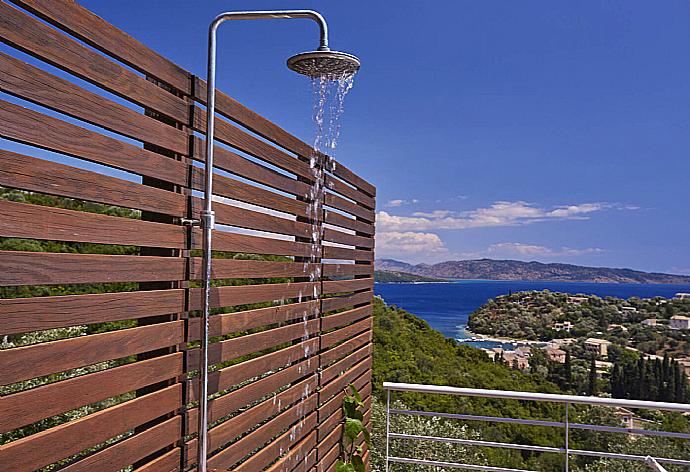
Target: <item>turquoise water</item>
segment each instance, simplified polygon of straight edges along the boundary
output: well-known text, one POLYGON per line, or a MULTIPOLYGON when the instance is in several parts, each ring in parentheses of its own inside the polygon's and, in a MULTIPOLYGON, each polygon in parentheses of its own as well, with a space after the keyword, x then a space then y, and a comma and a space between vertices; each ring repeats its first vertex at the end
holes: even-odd
MULTIPOLYGON (((670 298, 678 292, 690 292, 690 285, 581 283, 549 282, 468 280, 450 283, 394 284, 375 284, 375 294, 381 296, 387 303, 396 305, 424 319, 433 327, 448 337, 463 339, 468 337, 464 331, 469 315, 491 298, 513 292, 548 289, 557 292, 589 294, 602 297, 611 296, 627 299, 634 296, 644 298, 659 296, 670 298)), ((481 347, 497 347, 498 343, 484 342, 478 343, 470 342, 481 347)))

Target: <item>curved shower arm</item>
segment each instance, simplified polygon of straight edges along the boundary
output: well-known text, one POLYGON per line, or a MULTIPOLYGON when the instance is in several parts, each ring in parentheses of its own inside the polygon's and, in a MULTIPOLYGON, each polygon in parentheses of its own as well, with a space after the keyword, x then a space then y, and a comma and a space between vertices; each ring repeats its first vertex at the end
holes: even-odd
POLYGON ((279 10, 277 11, 252 11, 230 12, 222 13, 216 17, 210 26, 210 31, 215 33, 219 25, 228 20, 245 20, 268 19, 310 19, 316 22, 320 29, 320 45, 318 50, 323 51, 329 50, 328 43, 328 29, 327 24, 323 16, 318 12, 311 10, 279 10))
POLYGON ((215 218, 212 206, 213 162, 214 144, 216 57, 216 39, 218 27, 224 22, 230 20, 285 19, 302 18, 314 20, 320 26, 320 51, 329 51, 328 42, 328 31, 325 19, 317 12, 310 10, 286 10, 284 11, 257 11, 227 12, 219 15, 210 23, 208 41, 207 99, 206 106, 206 145, 204 207, 200 214, 200 221, 203 233, 202 311, 200 357, 200 375, 198 421, 197 470, 201 472, 207 472, 206 460, 208 449, 208 357, 211 275, 212 243, 212 231, 215 226, 215 218))

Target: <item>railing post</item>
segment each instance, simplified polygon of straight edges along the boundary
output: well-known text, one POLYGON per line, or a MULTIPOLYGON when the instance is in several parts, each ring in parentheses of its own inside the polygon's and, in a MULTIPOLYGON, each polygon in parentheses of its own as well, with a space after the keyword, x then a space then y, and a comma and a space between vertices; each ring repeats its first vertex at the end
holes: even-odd
POLYGON ((386 418, 386 454, 385 471, 388 472, 389 468, 389 444, 390 436, 389 438, 390 432, 390 390, 387 390, 387 395, 386 418))
POLYGON ((569 406, 569 402, 566 402, 565 405, 565 472, 569 472, 569 406))

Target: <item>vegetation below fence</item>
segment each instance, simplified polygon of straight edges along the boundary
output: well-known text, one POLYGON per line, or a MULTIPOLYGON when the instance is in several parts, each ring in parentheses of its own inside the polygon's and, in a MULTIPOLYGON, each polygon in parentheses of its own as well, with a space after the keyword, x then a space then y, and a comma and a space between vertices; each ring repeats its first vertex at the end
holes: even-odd
MULTIPOLYGON (((374 299, 374 364, 373 371, 374 401, 372 405, 373 443, 372 467, 381 471, 385 462, 385 393, 382 388, 383 381, 444 385, 463 387, 556 393, 576 393, 549 380, 539 372, 524 373, 491 361, 483 351, 455 342, 433 329, 423 320, 395 306, 389 306, 379 298, 374 299)), ((464 422, 435 418, 393 416, 392 430, 407 433, 562 447, 564 443, 563 431, 557 428, 533 427, 514 425, 464 422)), ((562 421, 565 413, 560 405, 438 395, 405 394, 395 393, 396 407, 432 411, 562 421)), ((412 451, 401 441, 392 442, 393 452, 424 458, 453 461, 462 460, 476 464, 542 470, 563 470, 563 460, 560 456, 502 449, 481 448, 423 442, 412 451)), ((628 436, 584 431, 572 431, 571 448, 653 455, 690 459, 686 441, 662 438, 636 438, 633 442, 628 436)), ((646 465, 578 457, 571 461, 571 469, 589 472, 618 471, 646 471, 646 465)), ((620 421, 610 409, 580 407, 571 409, 571 421, 585 423, 620 426, 620 421)), ((689 420, 680 414, 637 412, 648 420, 648 427, 690 433, 689 420)))

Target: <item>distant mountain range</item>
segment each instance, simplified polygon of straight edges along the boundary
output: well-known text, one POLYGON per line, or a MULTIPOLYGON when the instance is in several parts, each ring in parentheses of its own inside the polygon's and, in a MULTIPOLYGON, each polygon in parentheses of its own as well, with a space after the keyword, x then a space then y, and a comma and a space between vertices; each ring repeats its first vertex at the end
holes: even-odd
POLYGON ((495 260, 489 259, 450 261, 433 264, 419 264, 415 265, 390 259, 380 259, 375 262, 376 270, 380 271, 389 272, 441 279, 470 279, 505 280, 550 281, 607 283, 639 283, 690 284, 690 276, 677 275, 660 273, 650 273, 628 269, 589 267, 558 263, 547 264, 536 262, 527 262, 511 260, 495 260))

